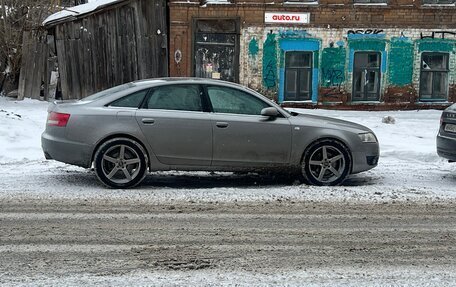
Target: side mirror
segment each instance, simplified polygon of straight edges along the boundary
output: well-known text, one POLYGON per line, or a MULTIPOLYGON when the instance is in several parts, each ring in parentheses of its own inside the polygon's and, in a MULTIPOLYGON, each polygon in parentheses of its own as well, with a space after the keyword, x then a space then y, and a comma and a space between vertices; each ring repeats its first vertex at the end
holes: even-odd
POLYGON ((269 108, 265 108, 261 110, 261 114, 262 116, 273 117, 277 117, 279 115, 279 111, 276 108, 272 107, 267 107, 269 108))

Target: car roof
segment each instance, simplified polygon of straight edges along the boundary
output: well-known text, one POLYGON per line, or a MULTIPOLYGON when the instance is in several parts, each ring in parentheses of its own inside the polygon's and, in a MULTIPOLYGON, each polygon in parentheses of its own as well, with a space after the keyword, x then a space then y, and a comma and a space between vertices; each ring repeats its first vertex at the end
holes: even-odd
POLYGON ((230 86, 240 88, 245 88, 244 86, 234 83, 225 81, 206 78, 190 77, 165 77, 163 78, 159 78, 145 79, 132 82, 135 86, 149 85, 153 85, 167 83, 179 83, 186 84, 184 83, 203 84, 213 84, 230 86))

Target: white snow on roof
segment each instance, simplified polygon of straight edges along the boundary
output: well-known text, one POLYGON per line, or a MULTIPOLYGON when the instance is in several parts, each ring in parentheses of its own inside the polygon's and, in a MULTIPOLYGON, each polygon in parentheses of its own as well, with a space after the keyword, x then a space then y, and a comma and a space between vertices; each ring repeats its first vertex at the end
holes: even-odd
POLYGON ((47 17, 43 22, 43 26, 50 24, 53 22, 61 21, 67 18, 77 17, 86 14, 90 13, 105 6, 108 6, 117 2, 121 2, 125 0, 97 0, 95 1, 91 1, 88 3, 68 8, 64 8, 64 9, 47 17))

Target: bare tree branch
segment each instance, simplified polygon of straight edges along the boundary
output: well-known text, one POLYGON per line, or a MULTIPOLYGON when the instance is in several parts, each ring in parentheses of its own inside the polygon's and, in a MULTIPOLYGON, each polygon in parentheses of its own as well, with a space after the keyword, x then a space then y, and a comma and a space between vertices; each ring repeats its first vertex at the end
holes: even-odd
POLYGON ((51 14, 64 8, 59 5, 72 6, 79 4, 86 3, 86 0, 65 0, 61 1, 43 0, 0 0, 0 81, 1 82, 6 78, 13 86, 17 84, 21 67, 22 45, 24 31, 43 31, 41 25, 44 19, 51 14))

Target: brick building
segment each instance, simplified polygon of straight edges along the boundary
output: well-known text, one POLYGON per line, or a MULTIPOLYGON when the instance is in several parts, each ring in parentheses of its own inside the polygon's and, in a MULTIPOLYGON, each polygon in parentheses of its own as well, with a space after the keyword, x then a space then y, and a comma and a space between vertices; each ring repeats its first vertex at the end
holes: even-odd
POLYGON ((204 3, 193 0, 170 0, 170 53, 169 66, 170 76, 193 76, 217 78, 241 83, 265 94, 285 105, 298 106, 312 106, 319 105, 331 107, 380 109, 403 108, 441 108, 456 100, 456 0, 249 0, 230 2, 223 0, 214 0, 204 3))

